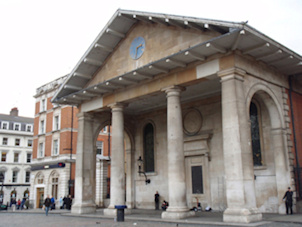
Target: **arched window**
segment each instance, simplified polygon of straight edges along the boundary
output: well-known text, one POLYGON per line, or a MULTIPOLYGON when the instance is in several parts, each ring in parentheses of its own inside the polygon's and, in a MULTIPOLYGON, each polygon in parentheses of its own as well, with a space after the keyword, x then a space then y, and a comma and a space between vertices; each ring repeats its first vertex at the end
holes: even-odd
POLYGON ((59 179, 59 175, 55 170, 51 175, 50 177, 51 187, 52 196, 56 199, 58 198, 58 187, 59 179))
POLYGON ((144 131, 143 139, 144 153, 144 166, 145 172, 154 172, 154 132, 153 124, 149 123, 145 126, 144 131))
POLYGON ((260 117, 258 108, 256 104, 252 102, 251 101, 250 109, 250 113, 251 131, 252 146, 253 158, 254 166, 262 166, 263 164, 261 152, 261 145, 260 126, 260 117))
POLYGON ((43 184, 44 182, 44 175, 42 173, 38 173, 36 177, 36 184, 43 184))

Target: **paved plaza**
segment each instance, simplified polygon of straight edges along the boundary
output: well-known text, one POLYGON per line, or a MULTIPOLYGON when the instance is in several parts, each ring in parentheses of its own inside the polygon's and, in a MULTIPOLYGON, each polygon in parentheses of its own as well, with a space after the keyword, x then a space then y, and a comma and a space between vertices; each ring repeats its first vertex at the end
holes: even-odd
POLYGON ((85 215, 75 215, 66 210, 56 210, 50 211, 47 217, 42 209, 32 209, 32 210, 12 211, 11 210, 5 211, 0 211, 0 227, 9 227, 13 226, 32 227, 38 226, 49 227, 57 226, 72 227, 97 226, 98 227, 144 227, 187 227, 208 226, 213 227, 234 226, 267 227, 295 227, 302 226, 302 214, 287 215, 269 214, 264 214, 261 222, 246 224, 239 224, 231 223, 227 224, 222 222, 222 212, 197 212, 195 217, 183 220, 176 220, 170 221, 161 219, 160 217, 161 211, 141 210, 132 210, 132 214, 125 214, 125 222, 117 222, 115 218, 110 218, 103 216, 103 210, 99 209, 96 213, 85 215))

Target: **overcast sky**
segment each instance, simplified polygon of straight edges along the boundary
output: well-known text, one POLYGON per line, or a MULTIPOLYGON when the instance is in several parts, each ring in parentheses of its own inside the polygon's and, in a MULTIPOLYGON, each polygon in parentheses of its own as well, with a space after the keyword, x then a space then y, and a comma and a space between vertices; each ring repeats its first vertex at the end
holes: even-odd
POLYGON ((248 24, 266 35, 302 56, 302 0, 255 0, 251 1, 241 0, 184 0, 178 1, 166 0, 153 0, 149 1, 139 0, 110 0, 106 1, 98 0, 0 0, 0 76, 1 80, 0 99, 0 113, 8 115, 12 107, 18 107, 20 116, 34 117, 35 101, 34 96, 37 88, 57 78, 70 73, 80 59, 102 29, 111 18, 117 9, 133 10, 214 19, 237 22, 248 21, 248 24))

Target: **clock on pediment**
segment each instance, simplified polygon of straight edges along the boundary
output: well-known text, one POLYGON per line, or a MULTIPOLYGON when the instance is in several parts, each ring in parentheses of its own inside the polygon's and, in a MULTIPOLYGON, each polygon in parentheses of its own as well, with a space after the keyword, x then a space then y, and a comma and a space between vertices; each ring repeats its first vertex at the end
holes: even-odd
POLYGON ((132 42, 130 48, 130 54, 131 58, 135 60, 140 58, 144 52, 145 48, 145 41, 143 37, 142 37, 139 36, 135 38, 132 42))

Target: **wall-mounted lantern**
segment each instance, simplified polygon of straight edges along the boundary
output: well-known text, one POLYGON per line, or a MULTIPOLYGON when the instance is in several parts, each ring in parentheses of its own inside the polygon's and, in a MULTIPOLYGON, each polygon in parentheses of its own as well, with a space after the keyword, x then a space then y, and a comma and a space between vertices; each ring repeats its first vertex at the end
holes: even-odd
POLYGON ((146 185, 150 183, 151 181, 149 178, 148 180, 146 174, 143 170, 142 172, 143 161, 140 155, 138 161, 137 159, 138 167, 138 171, 139 175, 142 174, 144 174, 145 178, 146 185))

